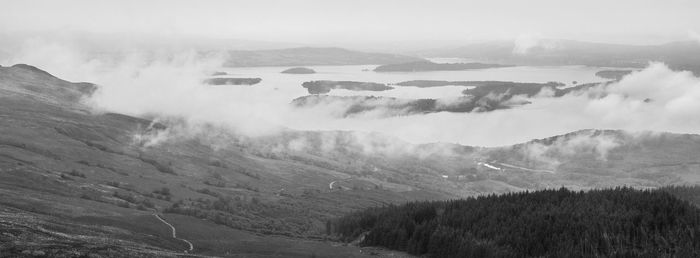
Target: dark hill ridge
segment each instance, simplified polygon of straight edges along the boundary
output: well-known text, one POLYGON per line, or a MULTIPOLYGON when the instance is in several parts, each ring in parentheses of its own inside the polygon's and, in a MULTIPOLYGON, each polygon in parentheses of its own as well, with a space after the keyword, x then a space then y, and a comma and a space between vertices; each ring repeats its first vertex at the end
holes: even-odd
POLYGON ((478 63, 435 63, 427 60, 418 61, 395 64, 388 64, 379 66, 374 69, 375 72, 411 72, 434 71, 453 71, 470 70, 494 68, 509 67, 511 66, 509 65, 478 63))
POLYGON ((409 62, 422 60, 424 59, 400 55, 377 53, 370 53, 355 51, 339 48, 324 48, 302 47, 300 48, 279 49, 267 50, 235 51, 229 51, 227 60, 225 61, 224 66, 231 67, 279 66, 331 65, 351 65, 374 64, 388 64, 409 62))
POLYGON ((18 68, 22 69, 29 70, 37 74, 42 74, 42 75, 51 77, 56 78, 56 77, 45 71, 33 66, 25 64, 16 64, 12 66, 14 68, 18 68))
POLYGON ((700 257, 700 209, 661 190, 639 190, 623 188, 574 192, 561 187, 561 189, 488 196, 448 201, 409 203, 404 205, 370 209, 345 216, 329 224, 329 230, 348 240, 354 240, 366 231, 359 244, 369 246, 382 246, 422 256, 437 257, 653 257, 700 257))
POLYGON ((47 72, 30 65, 22 64, 17 64, 10 67, 0 67, 0 80, 4 81, 0 88, 9 94, 18 94, 29 95, 35 98, 41 98, 50 100, 54 104, 63 104, 76 102, 83 96, 92 94, 97 88, 96 85, 89 83, 72 83, 58 78, 47 72))

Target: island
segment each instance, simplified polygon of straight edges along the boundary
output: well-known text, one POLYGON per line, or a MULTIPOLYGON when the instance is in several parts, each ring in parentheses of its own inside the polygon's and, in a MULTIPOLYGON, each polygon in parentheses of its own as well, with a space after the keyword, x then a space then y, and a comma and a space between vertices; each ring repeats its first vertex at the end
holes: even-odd
POLYGON ((228 75, 228 73, 226 72, 216 71, 218 72, 214 72, 210 75, 213 76, 219 76, 228 75))
POLYGON ((309 94, 324 94, 328 93, 333 89, 343 89, 355 91, 381 91, 390 90, 394 88, 389 86, 385 84, 370 82, 344 81, 318 80, 320 81, 311 81, 305 82, 301 85, 308 90, 309 94))
MULTIPOLYGON (((466 95, 470 95, 479 98, 498 96, 501 100, 507 100, 517 95, 532 97, 543 92, 543 90, 550 90, 552 95, 552 96, 559 97, 564 95, 572 91, 572 88, 564 89, 557 88, 565 84, 557 82, 537 83, 502 82, 496 81, 485 81, 480 83, 482 84, 477 83, 475 88, 465 89, 462 93, 466 95)), ((574 87, 576 89, 580 88, 574 87)))
POLYGON ((312 74, 317 73, 312 69, 304 67, 293 67, 295 68, 290 68, 283 71, 280 73, 291 74, 312 74))
MULTIPOLYGON (((531 97, 541 94, 552 97, 559 97, 593 87, 606 86, 611 82, 581 84, 574 87, 558 88, 564 84, 558 82, 536 83, 526 83, 491 81, 476 81, 478 86, 464 90, 462 95, 451 98, 435 99, 404 99, 388 97, 364 96, 351 96, 311 95, 294 99, 291 104, 297 108, 321 108, 327 107, 341 108, 339 112, 335 112, 334 115, 341 118, 354 116, 365 112, 378 111, 377 115, 386 117, 443 112, 461 113, 478 112, 487 112, 502 109, 506 109, 531 103, 528 99, 518 98, 516 96, 531 97)), ((468 85, 476 85, 472 82, 468 85)))
POLYGON ((470 96, 462 96, 451 99, 404 99, 389 97, 363 96, 343 96, 321 95, 310 95, 294 99, 291 104, 295 107, 300 108, 315 108, 322 107, 326 105, 341 106, 346 108, 334 115, 344 118, 370 111, 381 111, 381 116, 387 117, 444 112, 463 113, 492 111, 492 110, 508 108, 509 106, 505 105, 497 100, 486 100, 478 101, 470 96))
POLYGON ((560 82, 534 83, 515 82, 509 81, 454 81, 432 80, 413 80, 411 81, 406 81, 397 83, 394 85, 403 86, 411 86, 425 88, 432 87, 455 86, 472 86, 476 87, 493 86, 509 86, 513 87, 524 86, 530 86, 532 85, 541 86, 558 87, 566 85, 560 82))
POLYGON ((551 92, 552 96, 559 97, 567 94, 571 92, 599 85, 601 83, 595 83, 581 84, 574 87, 564 88, 559 88, 566 85, 564 83, 551 81, 544 83, 515 82, 511 81, 452 81, 430 80, 411 80, 397 83, 392 85, 405 86, 411 86, 423 88, 433 87, 456 86, 471 86, 475 88, 465 89, 462 93, 466 95, 470 95, 476 98, 482 98, 489 95, 498 96, 502 98, 509 98, 516 95, 521 95, 531 97, 541 93, 544 88, 548 88, 551 92))
POLYGON ((636 72, 633 70, 601 70, 603 71, 596 72, 595 75, 602 78, 613 80, 620 80, 625 76, 633 72, 636 72))
POLYGON ((374 70, 376 72, 409 72, 432 71, 453 71, 470 70, 494 68, 512 67, 512 65, 493 64, 481 63, 436 63, 425 60, 423 61, 418 61, 396 64, 389 64, 377 66, 374 70))
POLYGON ((205 80, 204 79, 204 83, 210 85, 253 85, 257 84, 263 80, 260 78, 210 78, 205 80))
POLYGON ((473 96, 477 98, 482 98, 491 95, 509 98, 516 95, 523 95, 529 97, 537 95, 545 88, 551 89, 553 96, 557 97, 562 96, 572 91, 591 86, 592 84, 586 84, 564 89, 558 88, 566 84, 559 82, 536 83, 504 81, 452 81, 430 80, 413 80, 396 83, 395 85, 402 86, 411 86, 423 88, 433 87, 454 86, 471 86, 475 88, 463 90, 463 94, 473 96))

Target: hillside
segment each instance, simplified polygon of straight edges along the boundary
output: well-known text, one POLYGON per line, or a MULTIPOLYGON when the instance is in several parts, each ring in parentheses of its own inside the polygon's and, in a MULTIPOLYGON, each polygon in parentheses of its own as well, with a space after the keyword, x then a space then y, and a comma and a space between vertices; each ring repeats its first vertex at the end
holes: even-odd
POLYGON ((370 53, 355 51, 339 48, 324 48, 303 47, 296 48, 265 50, 239 50, 229 51, 223 66, 234 67, 273 66, 296 66, 319 65, 351 65, 374 64, 388 64, 419 61, 423 59, 412 57, 392 54, 370 53))
POLYGON ((514 176, 504 181, 530 189, 535 185, 541 186, 547 182, 559 182, 548 186, 551 187, 565 186, 574 189, 584 189, 624 185, 645 188, 653 188, 668 185, 692 185, 700 183, 700 178, 696 172, 700 167, 700 153, 700 136, 689 134, 678 134, 647 132, 638 132, 632 133, 613 130, 582 130, 577 132, 531 141, 526 143, 490 149, 484 153, 481 160, 503 170, 498 173, 505 173, 514 176), (519 175, 517 173, 540 173, 541 180, 519 175))
POLYGON ((360 244, 382 246, 428 257, 666 257, 695 257, 700 255, 700 243, 697 238, 700 231, 700 209, 672 196, 665 191, 624 188, 574 192, 561 187, 560 189, 487 196, 449 201, 408 203, 404 205, 370 209, 345 216, 329 224, 329 230, 349 240, 361 237, 360 244))
POLYGON ((153 145, 153 137, 167 133, 172 123, 154 123, 148 119, 109 113, 96 113, 79 101, 92 92, 94 85, 64 81, 33 67, 19 66, 0 68, 0 158, 0 208, 5 210, 0 219, 11 244, 2 246, 1 252, 21 253, 26 250, 51 253, 56 243, 74 246, 85 252, 107 245, 106 253, 141 254, 145 256, 172 256, 185 250, 185 243, 171 238, 166 226, 155 220, 152 213, 168 210, 179 213, 175 205, 192 200, 207 202, 223 198, 235 200, 238 208, 232 213, 218 213, 217 218, 227 218, 228 226, 208 226, 211 234, 225 234, 267 244, 266 247, 252 245, 238 250, 227 250, 221 241, 237 243, 235 238, 209 239, 198 231, 209 223, 194 216, 161 215, 178 227, 178 236, 193 242, 197 254, 253 253, 263 257, 279 252, 291 257, 307 257, 315 252, 321 256, 331 253, 346 257, 362 257, 354 247, 335 246, 320 240, 323 222, 327 218, 363 207, 419 199, 445 198, 447 194, 407 184, 409 173, 387 170, 372 178, 361 176, 372 167, 361 158, 352 163, 348 157, 329 158, 320 155, 276 151, 277 139, 267 144, 264 140, 225 135, 231 144, 214 147, 211 142, 225 140, 201 137, 189 138, 153 145), (329 191, 328 184, 335 180, 344 180, 343 185, 357 190, 329 191), (31 242, 12 242, 31 238, 42 244, 36 246, 31 242), (387 177, 395 177, 395 183, 385 182, 387 177), (18 216, 32 219, 16 221, 18 216), (43 228, 57 233, 45 233, 43 228))
POLYGON ((308 257, 314 254, 320 257, 367 257, 359 248, 326 241, 325 221, 361 209, 418 200, 436 200, 564 186, 574 189, 586 189, 616 185, 627 185, 640 188, 699 183, 700 136, 662 133, 634 134, 618 131, 587 130, 503 148, 481 148, 442 143, 414 145, 386 135, 352 132, 305 132, 288 130, 264 137, 247 137, 214 125, 206 125, 206 133, 177 135, 179 128, 186 128, 179 119, 158 119, 95 111, 82 101, 100 87, 92 84, 68 82, 32 66, 0 67, 0 226, 3 232, 0 251, 15 254, 24 252, 62 255, 68 245, 82 253, 95 252, 109 256, 116 253, 126 256, 177 256, 188 248, 185 242, 171 237, 169 227, 155 218, 155 213, 177 228, 177 237, 192 242, 194 254, 269 257, 308 257), (573 154, 569 149, 582 150, 573 154))

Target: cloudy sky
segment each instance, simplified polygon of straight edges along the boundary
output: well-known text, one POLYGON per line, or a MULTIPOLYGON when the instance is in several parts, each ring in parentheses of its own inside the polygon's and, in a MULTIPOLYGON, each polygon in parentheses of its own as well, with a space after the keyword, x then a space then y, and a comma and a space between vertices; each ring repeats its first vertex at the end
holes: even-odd
POLYGON ((700 31, 700 0, 578 0, 574 1, 554 0, 492 0, 486 1, 452 0, 425 1, 415 0, 363 0, 341 1, 317 0, 256 0, 200 1, 166 0, 139 1, 129 0, 0 0, 0 31, 5 35, 16 33, 94 33, 135 37, 140 35, 213 37, 315 44, 366 43, 396 41, 455 41, 489 39, 510 39, 525 35, 536 35, 540 37, 572 39, 608 42, 645 44, 690 39, 700 31))
MULTIPOLYGON (((501 0, 477 1, 358 0, 346 1, 310 0, 280 1, 134 1, 78 0, 64 1, 0 0, 0 64, 26 63, 38 66, 64 79, 97 83, 101 88, 90 101, 97 109, 134 115, 158 114, 167 117, 184 117, 195 123, 221 123, 248 134, 276 132, 279 126, 301 130, 345 130, 386 133, 414 143, 445 142, 484 146, 507 145, 588 128, 606 128, 636 131, 646 130, 697 133, 700 125, 696 118, 700 116, 700 79, 687 72, 672 71, 662 64, 654 64, 611 87, 603 98, 591 98, 586 94, 558 98, 538 97, 528 106, 487 113, 460 114, 442 113, 381 119, 369 116, 350 119, 337 119, 322 113, 305 113, 286 105, 292 99, 305 94, 298 83, 288 88, 303 92, 278 95, 278 86, 243 88, 212 88, 201 85, 202 77, 220 68, 220 57, 202 58, 188 47, 173 50, 168 55, 149 57, 127 50, 121 61, 103 60, 85 44, 68 44, 44 38, 55 36, 69 40, 88 35, 105 35, 107 40, 95 41, 112 49, 119 40, 148 42, 160 50, 175 37, 194 39, 242 39, 273 42, 343 46, 392 46, 406 42, 433 42, 496 39, 527 39, 541 37, 617 43, 651 44, 700 38, 700 1, 672 0, 659 1, 641 0, 584 0, 574 1, 552 0, 509 1, 501 0), (20 46, 13 49, 7 41, 20 40, 20 46)), ((502 79, 508 74, 500 74, 486 80, 502 79)), ((324 107, 323 112, 333 113, 334 109, 324 107)), ((262 81, 274 81, 274 77, 267 76, 262 81)), ((236 46, 221 44, 228 49, 236 46)))

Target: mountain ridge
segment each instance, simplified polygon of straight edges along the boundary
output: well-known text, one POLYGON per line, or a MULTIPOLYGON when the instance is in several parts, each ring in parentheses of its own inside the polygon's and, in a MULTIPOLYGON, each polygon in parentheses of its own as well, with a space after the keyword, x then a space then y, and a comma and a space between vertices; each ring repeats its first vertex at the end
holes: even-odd
POLYGON ((299 66, 322 65, 364 65, 400 63, 412 61, 419 61, 424 59, 403 55, 363 52, 334 47, 298 47, 293 48, 262 50, 231 50, 227 52, 228 56, 223 65, 229 67, 247 67, 270 66, 299 66))

